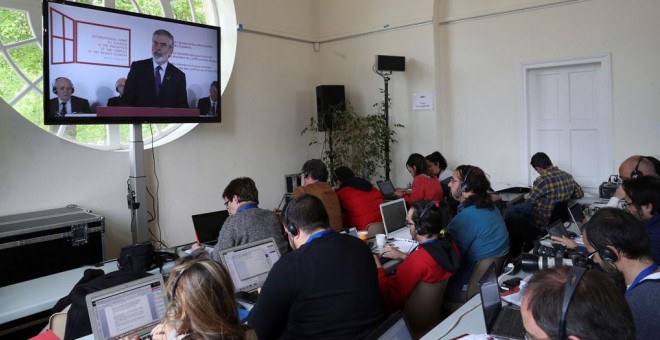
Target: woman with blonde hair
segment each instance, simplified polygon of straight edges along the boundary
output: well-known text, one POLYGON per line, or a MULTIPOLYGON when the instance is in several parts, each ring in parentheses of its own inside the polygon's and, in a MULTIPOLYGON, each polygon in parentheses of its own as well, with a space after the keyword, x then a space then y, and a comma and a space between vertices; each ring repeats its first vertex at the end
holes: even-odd
POLYGON ((151 333, 153 339, 253 339, 257 336, 245 326, 241 324, 238 315, 238 305, 234 296, 234 286, 226 269, 219 263, 209 259, 197 259, 185 260, 174 268, 171 273, 166 287, 170 298, 170 303, 162 323, 153 329, 151 333))

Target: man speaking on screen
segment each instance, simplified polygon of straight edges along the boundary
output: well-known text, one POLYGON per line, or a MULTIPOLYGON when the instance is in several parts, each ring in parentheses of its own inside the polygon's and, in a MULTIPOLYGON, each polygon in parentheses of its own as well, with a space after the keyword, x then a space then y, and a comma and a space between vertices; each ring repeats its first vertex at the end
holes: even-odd
POLYGON ((132 63, 127 78, 122 99, 123 106, 182 108, 188 108, 185 73, 167 61, 174 51, 174 39, 171 33, 163 29, 154 31, 152 38, 152 58, 138 61, 132 63))

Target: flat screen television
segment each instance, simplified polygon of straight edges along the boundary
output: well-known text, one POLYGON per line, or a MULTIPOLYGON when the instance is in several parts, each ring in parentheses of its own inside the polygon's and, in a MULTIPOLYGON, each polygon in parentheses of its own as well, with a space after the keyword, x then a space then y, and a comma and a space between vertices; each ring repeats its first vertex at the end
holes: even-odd
POLYGON ((64 1, 43 1, 44 101, 44 124, 49 125, 95 124, 182 123, 221 122, 220 89, 220 28, 212 26, 134 13, 64 1), (216 95, 215 100, 210 99, 214 83, 216 95))

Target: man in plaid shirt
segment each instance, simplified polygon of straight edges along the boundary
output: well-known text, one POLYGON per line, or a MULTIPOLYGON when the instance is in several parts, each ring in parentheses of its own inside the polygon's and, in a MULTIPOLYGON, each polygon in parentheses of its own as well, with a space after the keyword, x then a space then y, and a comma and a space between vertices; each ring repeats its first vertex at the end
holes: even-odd
POLYGON ((575 181, 571 174, 563 171, 553 165, 549 157, 544 152, 537 152, 531 159, 530 165, 538 172, 540 176, 536 178, 528 197, 528 201, 532 204, 536 226, 540 228, 546 226, 554 207, 558 202, 567 201, 571 198, 580 198, 584 196, 582 189, 575 181))

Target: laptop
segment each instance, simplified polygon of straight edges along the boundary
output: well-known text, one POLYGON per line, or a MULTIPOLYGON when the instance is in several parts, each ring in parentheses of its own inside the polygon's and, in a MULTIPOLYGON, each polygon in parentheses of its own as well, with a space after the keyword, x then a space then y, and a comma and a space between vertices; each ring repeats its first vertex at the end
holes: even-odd
POLYGON ((393 314, 383 323, 370 333, 364 340, 390 340, 394 339, 399 340, 412 340, 413 338, 411 331, 402 311, 398 311, 393 314))
POLYGON ((524 339, 525 333, 520 309, 503 306, 500 297, 499 286, 495 269, 495 263, 492 263, 483 275, 479 282, 483 314, 488 335, 513 339, 524 339))
POLYGON ((254 242, 226 249, 220 252, 221 261, 229 273, 232 279, 237 297, 242 300, 254 304, 258 296, 257 290, 262 287, 272 267, 279 259, 281 255, 273 237, 271 237, 254 242))
POLYGON ((564 236, 565 237, 570 237, 568 232, 564 226, 562 221, 560 220, 556 220, 556 221, 552 223, 546 227, 546 230, 550 236, 560 237, 564 236))
POLYGON ((406 219, 407 211, 405 201, 404 199, 399 199, 390 201, 380 204, 380 209, 385 233, 388 240, 391 240, 395 238, 410 239, 412 238, 409 231, 408 231, 406 219))
POLYGON ((393 184, 390 179, 384 179, 386 180, 377 181, 377 185, 381 193, 384 200, 395 200, 399 199, 399 196, 395 195, 396 190, 393 184))
POLYGON ((217 243, 219 232, 229 214, 227 210, 220 211, 201 214, 193 215, 192 216, 193 223, 197 240, 200 244, 212 247, 217 243))
POLYGON ((580 231, 581 234, 583 230, 583 226, 586 221, 586 217, 580 204, 576 203, 569 207, 569 213, 573 222, 577 225, 580 231))
POLYGON ((86 302, 93 334, 95 339, 117 339, 121 338, 147 335, 164 317, 168 302, 162 275, 157 274, 92 293, 86 295, 86 302))

